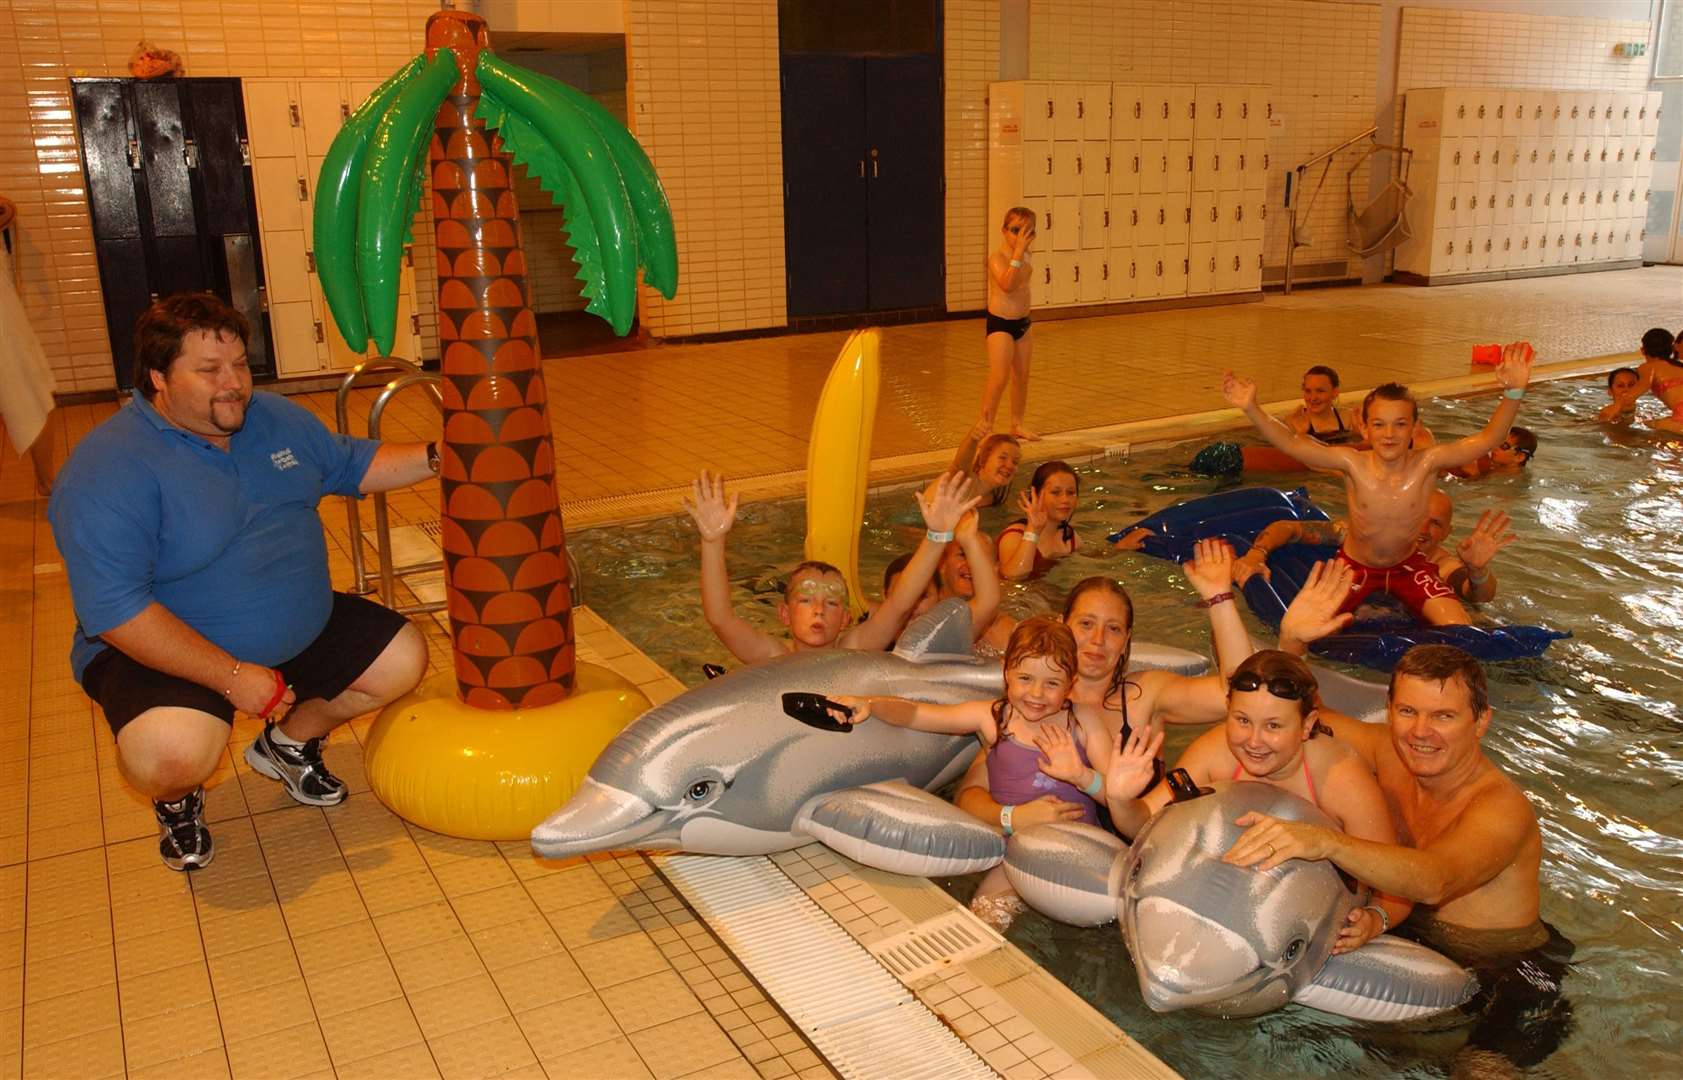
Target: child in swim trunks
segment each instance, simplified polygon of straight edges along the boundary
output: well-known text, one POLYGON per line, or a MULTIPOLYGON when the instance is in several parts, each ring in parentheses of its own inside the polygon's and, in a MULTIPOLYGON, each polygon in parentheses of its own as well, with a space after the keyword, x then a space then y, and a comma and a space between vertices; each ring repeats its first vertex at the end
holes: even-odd
MULTIPOLYGON (((1097 826, 1097 799, 1104 795, 1103 771, 1112 753, 1108 733, 1099 717, 1083 718, 1073 710, 1068 697, 1078 668, 1075 641, 1069 627, 1050 615, 1025 619, 1012 634, 1004 656, 1004 698, 947 705, 915 702, 893 697, 835 697, 837 702, 853 709, 852 724, 874 718, 900 726, 939 733, 975 735, 987 754, 989 794, 1004 807, 1000 822, 1009 836, 1012 808, 1050 794, 1081 807, 1080 821, 1097 826)), ((971 906, 989 924, 1002 930, 1023 907, 999 866, 984 877, 971 906)))
POLYGON ((1019 205, 1007 211, 1002 227, 1002 243, 988 258, 988 298, 985 333, 989 370, 978 427, 991 431, 999 404, 1008 382, 1011 386, 1011 434, 1020 439, 1036 440, 1039 436, 1024 426, 1028 379, 1034 344, 1030 327, 1030 285, 1035 271, 1028 253, 1036 233, 1036 212, 1019 205))
POLYGON ((1260 408, 1254 381, 1225 372, 1223 390, 1229 403, 1241 409, 1271 444, 1311 466, 1343 474, 1349 502, 1348 528, 1337 558, 1351 567, 1356 581, 1342 611, 1354 610, 1372 592, 1384 590, 1399 598, 1421 620, 1436 625, 1469 623, 1465 607, 1438 575, 1437 568, 1416 547, 1439 472, 1462 466, 1497 448, 1508 434, 1529 380, 1534 351, 1527 342, 1507 344, 1495 375, 1504 392, 1488 424, 1472 436, 1418 450, 1410 446, 1418 423, 1418 407, 1407 388, 1395 383, 1382 384, 1364 399, 1361 412, 1372 449, 1324 445, 1298 434, 1260 408))
POLYGON ((1039 466, 1032 477, 1029 490, 1019 500, 1026 517, 1010 523, 998 536, 999 574, 1008 581, 1041 576, 1060 560, 1080 549, 1080 542, 1071 521, 1079 496, 1079 480, 1073 468, 1063 461, 1049 461, 1039 466))

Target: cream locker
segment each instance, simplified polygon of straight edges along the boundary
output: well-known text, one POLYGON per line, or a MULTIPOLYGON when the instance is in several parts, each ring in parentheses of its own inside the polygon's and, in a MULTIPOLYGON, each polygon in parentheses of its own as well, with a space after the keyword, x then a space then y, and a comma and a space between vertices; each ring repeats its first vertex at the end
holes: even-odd
POLYGON ((275 344, 276 374, 282 378, 317 374, 322 370, 323 361, 319 354, 316 332, 317 322, 311 301, 307 298, 301 302, 271 303, 268 310, 271 332, 275 344))
POLYGON ((1463 169, 1465 178, 1470 180, 1474 177, 1471 149, 1476 140, 1465 140, 1469 151, 1464 155, 1462 150, 1463 139, 1457 136, 1440 139, 1440 150, 1439 177, 1446 180, 1455 181, 1463 178, 1463 169))
POLYGON ((1168 136, 1171 140, 1189 140, 1194 139, 1196 126, 1195 87, 1188 85, 1171 84, 1168 90, 1169 119, 1168 136))
POLYGON ((1629 202, 1625 194, 1625 189, 1620 181, 1615 180, 1608 185, 1607 198, 1611 205, 1610 216, 1614 222, 1625 222, 1629 217, 1629 202))
POLYGON ((1163 191, 1167 172, 1169 165, 1167 140, 1147 138, 1140 142, 1140 154, 1141 162, 1138 189, 1141 194, 1157 194, 1163 191))
POLYGON ((1230 293, 1239 291, 1242 287, 1244 259, 1238 244, 1224 246, 1218 245, 1216 257, 1215 289, 1216 293, 1230 293))
POLYGON ((1608 90, 1595 91, 1595 106, 1598 114, 1596 132, 1600 134, 1623 134, 1624 121, 1619 114, 1623 104, 1624 95, 1618 91, 1608 90))
POLYGON ((1154 298, 1163 295, 1163 265, 1157 247, 1135 247, 1134 252, 1135 275, 1134 294, 1136 299, 1154 298))
POLYGON ((1095 251, 1102 252, 1109 247, 1108 230, 1107 195, 1086 195, 1081 198, 1080 203, 1079 248, 1084 251, 1095 251))
POLYGON ((1556 136, 1542 140, 1543 145, 1547 146, 1548 175, 1555 181, 1563 181, 1571 177, 1571 136, 1556 136))
POLYGON ((1077 195, 1054 195, 1050 201, 1050 209, 1044 218, 1045 226, 1039 230, 1043 236, 1049 236, 1042 246, 1055 252, 1076 251, 1080 246, 1080 215, 1081 197, 1077 195))
POLYGON ((1107 284, 1105 280, 1105 251, 1101 250, 1083 251, 1078 254, 1075 265, 1075 278, 1076 300, 1081 303, 1101 303, 1107 300, 1107 284))
POLYGON ((1200 138, 1194 140, 1194 166, 1190 190, 1208 192, 1218 190, 1220 186, 1219 167, 1221 141, 1216 138, 1200 138))
POLYGON ((1659 92, 1647 92, 1638 108, 1638 117, 1640 124, 1640 133, 1645 136, 1657 136, 1661 105, 1661 96, 1659 92))
POLYGON ((1054 138, 1053 105, 1049 84, 1041 82, 1020 83, 1022 107, 1021 120, 1021 136, 1025 145, 1031 142, 1049 142, 1054 138))
POLYGON ((1171 108, 1170 93, 1171 87, 1165 84, 1149 84, 1141 87, 1141 116, 1140 137, 1144 140, 1166 140, 1170 134, 1170 118, 1171 108))
POLYGON ((1216 243, 1224 250, 1241 239, 1242 231, 1242 215, 1243 197, 1241 192, 1222 191, 1218 193, 1217 200, 1218 216, 1216 230, 1216 243))
MULTIPOLYGON (((1022 178, 1021 193, 1026 198, 1049 197, 1053 192, 1053 182, 1054 164, 1053 145, 1050 141, 1023 142, 1022 151, 1022 178)), ((995 216, 1003 221, 1003 210, 995 216)))
POLYGON ((1594 194, 1597 219, 1605 223, 1612 223, 1623 219, 1623 211, 1627 204, 1622 198, 1622 192, 1617 178, 1609 178, 1599 182, 1594 194))
POLYGON ((1481 183, 1495 182, 1497 174, 1497 155, 1499 144, 1497 137, 1481 137, 1473 150, 1473 161, 1476 180, 1481 183))
POLYGON ((1241 162, 1242 187, 1247 191, 1259 193, 1266 190, 1267 180, 1267 167, 1269 163, 1266 139, 1248 138, 1244 141, 1241 162))
POLYGON ((1220 218, 1219 197, 1217 193, 1212 191, 1196 191, 1191 194, 1189 205, 1189 235, 1191 243, 1214 243, 1218 238, 1220 218))
POLYGON ((1050 194, 1054 197, 1078 195, 1082 193, 1080 170, 1080 158, 1081 144, 1075 141, 1060 140, 1052 142, 1052 170, 1050 194))
POLYGON ((1427 264, 1424 269, 1415 271, 1431 276, 1448 274, 1453 263, 1455 248, 1455 230, 1451 228, 1439 228, 1433 230, 1429 238, 1430 247, 1427 253, 1427 264))
POLYGON ((1139 195, 1134 218, 1133 246, 1157 248, 1163 241, 1165 214, 1165 195, 1159 193, 1139 195))
POLYGON ((1472 246, 1468 259, 1468 271, 1473 272, 1482 272, 1490 269, 1491 237, 1491 228, 1487 225, 1479 225, 1472 230, 1472 246))
POLYGON ((1592 91, 1578 91, 1573 94, 1574 111, 1573 115, 1575 133, 1580 136, 1592 134, 1596 128, 1595 112, 1598 95, 1592 91))
POLYGON ((1221 126, 1220 131, 1222 139, 1233 139, 1242 140, 1248 136, 1248 101, 1252 87, 1237 85, 1225 87, 1222 99, 1222 110, 1218 119, 1221 126))
POLYGON ((1242 190, 1244 186, 1242 161, 1244 154, 1244 143, 1242 139, 1222 139, 1216 164, 1219 188, 1223 190, 1242 190))
POLYGON ((1206 295, 1215 291, 1216 262, 1216 245, 1212 243, 1195 243, 1190 246, 1187 258, 1187 279, 1185 288, 1188 295, 1206 295))
POLYGON ((1478 186, 1471 181, 1458 181, 1455 186, 1455 192, 1452 198, 1452 224, 1457 228, 1471 228, 1474 224, 1479 205, 1478 186))
POLYGON ((294 158, 300 148, 302 115, 296 97, 295 83, 277 79, 254 79, 241 80, 245 99, 248 144, 253 158, 280 157, 294 158))
POLYGON ((1624 257, 1628 259, 1643 259, 1646 234, 1645 228, 1633 225, 1628 228, 1624 257))
POLYGON ((1242 217, 1241 228, 1241 238, 1246 241, 1256 241, 1260 244, 1265 235, 1267 215, 1267 202, 1258 194, 1246 191, 1241 208, 1242 217))
POLYGON ((1114 83, 1111 88, 1110 139, 1114 142, 1136 143, 1141 137, 1142 103, 1142 90, 1138 84, 1114 83))
POLYGON ((1177 247, 1165 246, 1159 254, 1163 272, 1160 295, 1164 297, 1179 297, 1187 295, 1188 281, 1190 270, 1189 252, 1184 244, 1177 247))
MULTIPOLYGON (((1050 199, 1046 197, 1025 197, 1020 200, 1021 205, 1034 213, 1036 224, 1036 237, 1034 243, 1035 254, 1051 250, 1048 216, 1050 208, 1050 199)), ((1005 211, 1001 209, 997 216, 999 221, 1003 221, 1005 211)))
POLYGON ((1263 86, 1248 86, 1243 88, 1244 96, 1242 111, 1245 138, 1267 140, 1269 136, 1269 122, 1271 115, 1271 88, 1263 86))
POLYGON ((1516 132, 1522 137, 1533 137, 1538 135, 1545 106, 1552 98, 1547 91, 1528 90, 1522 92, 1521 101, 1522 105, 1516 132))
POLYGON ((1110 194, 1137 194, 1140 189, 1141 169, 1141 145, 1138 139, 1114 141, 1110 144, 1110 194))
POLYGON ((1191 190, 1195 160, 1193 149, 1194 139, 1169 139, 1166 149, 1166 163, 1162 191, 1167 192, 1177 192, 1184 193, 1191 190))
POLYGON ((1477 114, 1476 100, 1469 109, 1469 98, 1476 96, 1476 92, 1451 89, 1442 92, 1441 133, 1444 138, 1460 138, 1466 135, 1477 137, 1482 134, 1482 123, 1477 114))
POLYGON ((1617 147, 1611 175, 1616 178, 1629 178, 1635 175, 1637 160, 1641 153, 1641 137, 1621 136, 1616 139, 1617 147))
MULTIPOLYGON (((1080 94, 1081 88, 1079 84, 1068 82, 1053 82, 1048 85, 1051 104, 1051 116, 1052 136, 1053 140, 1079 140, 1083 135, 1083 124, 1081 115, 1080 94)), ((1056 289, 1056 276, 1054 276, 1054 289, 1056 289)), ((1069 277, 1073 282, 1073 273, 1069 277)))
POLYGON ((1136 271, 1133 260, 1133 248, 1112 248, 1109 252, 1106 261, 1105 281, 1106 285, 1106 299, 1111 302, 1128 301, 1134 299, 1135 291, 1136 271))
POLYGON ((1505 228, 1511 226, 1514 221, 1515 202, 1516 196, 1514 184, 1498 184, 1495 195, 1495 204, 1492 214, 1492 224, 1499 228, 1505 228))
POLYGON ((253 156, 252 170, 259 218, 263 232, 286 230, 301 230, 305 228, 303 208, 307 193, 308 182, 302 173, 300 164, 293 158, 260 158, 253 156))
POLYGON ((1080 91, 1079 113, 1081 121, 1080 139, 1090 141, 1108 141, 1110 137, 1112 84, 1108 83, 1082 84, 1080 91))
POLYGON ((1646 180, 1652 175, 1656 153, 1656 136, 1640 136, 1634 156, 1634 169, 1630 175, 1646 180))
POLYGON ((1162 211, 1160 224, 1162 243, 1166 245, 1184 245, 1190 241, 1190 195, 1186 193, 1167 193, 1163 196, 1162 211))
POLYGON ((1239 250, 1240 261, 1238 289, 1243 292, 1258 292, 1262 286, 1263 257, 1262 252, 1262 238, 1246 240, 1241 243, 1239 250))
POLYGON ((1053 303, 1051 253, 1043 255, 1031 284, 1031 304, 1035 307, 1050 307, 1053 303))
POLYGON ((1194 90, 1194 107, 1192 116, 1198 139, 1220 139, 1224 133, 1222 124, 1223 108, 1223 99, 1233 88, 1224 85, 1198 84, 1194 90))
POLYGON ((1455 230, 1455 250, 1451 265, 1451 273, 1459 274, 1473 271, 1474 230, 1469 228, 1455 230))
POLYGON ((1080 190, 1083 195, 1107 195, 1110 188, 1110 175, 1113 164, 1110 151, 1111 145, 1108 140, 1084 140, 1080 145, 1080 153, 1078 159, 1078 170, 1080 177, 1080 190))
POLYGON ((1575 180, 1562 187, 1557 187, 1557 191, 1561 193, 1564 201, 1564 209, 1563 220, 1570 229, 1574 229, 1582 224, 1584 217, 1584 191, 1581 181, 1575 180))
POLYGON ((1498 139, 1496 169, 1497 182, 1510 184, 1518 178, 1518 167, 1520 152, 1518 135, 1504 135, 1498 139))
POLYGON ((1569 184, 1565 181, 1552 179, 1547 182, 1543 195, 1544 219, 1557 233, 1565 223, 1569 199, 1569 184))
POLYGON ((1622 136, 1626 134, 1629 123, 1634 111, 1631 106, 1631 94, 1627 92, 1614 92, 1612 96, 1612 107, 1606 121, 1606 134, 1610 136, 1622 136))
POLYGON ((1576 179, 1583 179, 1595 175, 1594 137, 1587 134, 1580 134, 1572 141, 1571 148, 1575 157, 1571 162, 1571 176, 1576 179))
POLYGON ((1538 160, 1538 140, 1536 136, 1523 135, 1515 137, 1515 150, 1513 170, 1513 176, 1516 182, 1530 181, 1535 177, 1538 160))
POLYGON ((1544 91, 1539 93, 1537 128, 1536 134, 1546 142, 1555 138, 1560 132, 1560 123, 1562 103, 1560 94, 1552 91, 1544 91))
POLYGON ((1112 250, 1131 248, 1138 243, 1138 196, 1130 194, 1122 195, 1113 194, 1109 197, 1108 206, 1109 214, 1107 236, 1112 250))
POLYGON ((1503 92, 1500 97, 1498 107, 1498 136, 1518 138, 1520 132, 1525 106, 1526 93, 1517 90, 1503 92))
POLYGON ((1498 226, 1492 229, 1492 246, 1490 262, 1490 269, 1508 269, 1512 264, 1512 241, 1513 231, 1511 226, 1498 226))

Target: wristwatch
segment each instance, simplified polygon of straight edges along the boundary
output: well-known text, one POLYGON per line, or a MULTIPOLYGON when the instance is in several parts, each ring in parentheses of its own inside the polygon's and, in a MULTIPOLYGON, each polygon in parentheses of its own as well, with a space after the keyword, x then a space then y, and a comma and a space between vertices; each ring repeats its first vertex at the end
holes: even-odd
POLYGON ((440 473, 441 461, 436 441, 426 443, 427 464, 432 473, 436 474, 440 473))

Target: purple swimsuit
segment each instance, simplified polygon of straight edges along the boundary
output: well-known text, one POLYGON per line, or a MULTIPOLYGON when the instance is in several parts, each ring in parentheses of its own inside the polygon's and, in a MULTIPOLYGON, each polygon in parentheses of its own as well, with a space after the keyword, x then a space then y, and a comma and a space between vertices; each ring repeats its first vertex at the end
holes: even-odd
MULTIPOLYGON (((1096 804, 1093 798, 1070 783, 1048 776, 1037 767, 1043 753, 1036 747, 1015 742, 1002 730, 988 754, 987 764, 990 796, 1001 805, 1020 805, 1048 795, 1082 806, 1082 822, 1098 825, 1096 804)), ((1091 768, 1079 728, 1074 725, 1072 716, 1067 723, 1082 763, 1091 768)))

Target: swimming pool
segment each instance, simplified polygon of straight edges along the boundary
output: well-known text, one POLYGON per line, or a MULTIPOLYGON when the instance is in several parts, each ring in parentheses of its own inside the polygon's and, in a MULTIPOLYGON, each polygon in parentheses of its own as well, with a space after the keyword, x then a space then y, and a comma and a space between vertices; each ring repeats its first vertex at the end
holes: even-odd
MULTIPOLYGON (((1683 1016, 1683 831, 1683 451, 1682 445, 1594 424, 1594 412, 1606 399, 1598 382, 1566 382, 1534 389, 1520 418, 1540 436, 1541 447, 1527 474, 1446 485, 1456 501, 1455 539, 1465 534, 1485 508, 1507 510, 1520 539, 1497 557, 1500 594, 1484 610, 1499 621, 1553 625, 1575 632, 1540 659, 1490 668, 1495 721, 1484 742, 1488 755, 1523 785, 1538 813, 1545 843, 1543 916, 1578 945, 1565 990, 1575 1009, 1574 1031, 1536 1075, 1668 1075, 1674 1071, 1683 1016)), ((1442 1076, 1459 1037, 1375 1031, 1296 1007, 1244 1022, 1152 1013, 1141 1003, 1130 962, 1114 927, 1079 931, 1030 914, 1013 926, 1010 938, 1185 1076, 1442 1076)), ((682 680, 701 682, 700 663, 729 659, 700 618, 695 532, 687 518, 578 533, 569 542, 585 571, 584 591, 592 607, 682 680)), ((1008 591, 1012 608, 1053 607, 1071 583, 1094 572, 1124 579, 1135 599, 1139 638, 1205 650, 1208 630, 1177 567, 1145 557, 1089 554, 1067 559, 1044 581, 1008 591)), ((1106 532, 1145 513, 1216 488, 1179 468, 1196 446, 1183 445, 1082 466, 1083 498, 1077 524, 1091 553, 1106 532)), ((731 538, 730 563, 738 611, 773 630, 781 576, 797 558, 805 511, 795 502, 744 507, 731 538)), ((866 512, 861 573, 871 589, 893 555, 911 548, 922 529, 908 490, 872 498, 866 512)), ((1427 402, 1423 418, 1440 437, 1470 433, 1485 421, 1494 402, 1488 397, 1427 402)), ((1311 476, 1303 483, 1330 512, 1342 508, 1341 485, 1311 476)), ((1200 729, 1176 731, 1166 752, 1173 757, 1200 729)), ((974 881, 943 882, 956 895, 968 896, 974 881)), ((1009 517, 1001 508, 984 519, 994 531, 1009 517)))

